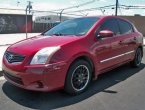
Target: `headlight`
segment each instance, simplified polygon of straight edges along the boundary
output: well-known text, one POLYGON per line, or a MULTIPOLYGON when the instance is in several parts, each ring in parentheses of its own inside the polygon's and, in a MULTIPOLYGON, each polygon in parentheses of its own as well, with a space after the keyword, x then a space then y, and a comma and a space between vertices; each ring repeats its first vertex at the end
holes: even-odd
POLYGON ((60 49, 60 47, 58 46, 54 47, 47 47, 42 49, 35 54, 30 64, 32 65, 33 64, 45 64, 49 57, 55 53, 56 51, 60 49))

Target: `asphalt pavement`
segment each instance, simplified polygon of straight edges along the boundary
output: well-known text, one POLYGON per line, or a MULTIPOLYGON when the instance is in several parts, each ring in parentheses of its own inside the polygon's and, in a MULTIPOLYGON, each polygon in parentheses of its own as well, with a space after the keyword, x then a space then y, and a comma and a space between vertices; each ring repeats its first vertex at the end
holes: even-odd
POLYGON ((62 90, 53 92, 46 92, 48 93, 30 91, 18 88, 10 84, 2 77, 0 77, 0 110, 49 110, 53 109, 60 110, 145 110, 145 92, 144 94, 145 88, 145 58, 144 56, 141 66, 138 68, 131 68, 129 64, 127 64, 116 69, 106 73, 99 76, 98 80, 92 82, 92 83, 86 92, 80 95, 76 96, 70 96, 64 93, 62 90))
MULTIPOLYGON (((64 93, 63 90, 52 92, 46 92, 48 93, 30 91, 18 88, 10 84, 0 75, 0 110, 37 110, 49 110, 53 109, 62 110, 145 110, 145 92, 144 94, 145 88, 145 56, 143 58, 142 65, 138 68, 132 68, 127 64, 116 69, 106 73, 99 76, 98 80, 92 82, 92 83, 86 92, 80 95, 76 96, 70 96, 64 93)), ((7 37, 1 37, 1 34, 0 37, 3 41, 3 43, 0 39, 1 43, 5 44, 12 43, 25 38, 19 38, 14 41, 6 40, 3 39, 8 39, 8 35, 4 35, 7 37)), ((1 45, 0 49, 1 57, 7 46, 7 45, 1 45)), ((145 49, 144 50, 144 55, 145 55, 145 49)), ((22 35, 17 35, 20 36, 22 35)))

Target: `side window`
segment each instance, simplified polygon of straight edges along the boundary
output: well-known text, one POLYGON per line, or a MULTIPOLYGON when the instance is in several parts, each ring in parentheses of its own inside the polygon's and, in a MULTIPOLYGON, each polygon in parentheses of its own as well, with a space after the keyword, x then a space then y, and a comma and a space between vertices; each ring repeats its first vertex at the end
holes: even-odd
POLYGON ((131 24, 123 20, 119 20, 119 23, 121 34, 128 34, 132 32, 133 32, 133 28, 131 24))
POLYGON ((107 20, 101 25, 99 30, 109 30, 115 33, 113 34, 116 35, 120 34, 119 29, 119 27, 116 19, 109 19, 107 20))

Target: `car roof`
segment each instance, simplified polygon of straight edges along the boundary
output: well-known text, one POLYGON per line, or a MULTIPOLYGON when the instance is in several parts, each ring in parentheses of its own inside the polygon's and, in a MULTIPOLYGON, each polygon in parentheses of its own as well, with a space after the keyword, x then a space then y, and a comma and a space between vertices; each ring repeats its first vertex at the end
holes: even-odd
MULTIPOLYGON (((100 18, 117 18, 125 20, 127 19, 125 19, 120 16, 84 16, 87 18, 93 17, 100 18)), ((82 18, 84 18, 83 16, 82 18)))
POLYGON ((124 18, 120 16, 115 16, 111 15, 113 16, 90 16, 80 17, 83 18, 89 18, 94 17, 102 19, 112 18, 121 19, 126 21, 132 24, 129 20, 124 18))

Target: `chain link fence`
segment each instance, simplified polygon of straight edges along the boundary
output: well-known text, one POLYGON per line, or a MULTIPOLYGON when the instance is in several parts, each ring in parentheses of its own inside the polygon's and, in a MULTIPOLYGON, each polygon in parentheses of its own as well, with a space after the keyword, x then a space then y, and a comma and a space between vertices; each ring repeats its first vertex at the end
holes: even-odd
POLYGON ((27 18, 28 18, 27 22, 27 26, 26 23, 26 10, 22 9, 14 9, 4 8, 0 8, 0 34, 5 33, 25 33, 26 31, 26 25, 27 27, 27 32, 32 32, 37 33, 35 32, 39 33, 44 31, 50 29, 55 26, 61 22, 65 20, 71 19, 73 18, 82 16, 81 14, 63 13, 64 10, 51 11, 47 11, 31 10, 31 13, 28 13, 27 18))
POLYGON ((61 10, 56 12, 42 11, 34 11, 32 12, 33 18, 33 27, 32 25, 33 32, 41 32, 47 30, 45 29, 50 29, 58 24, 63 21, 70 19, 75 18, 79 16, 79 17, 83 15, 70 14, 68 13, 62 13, 62 10, 61 10))

